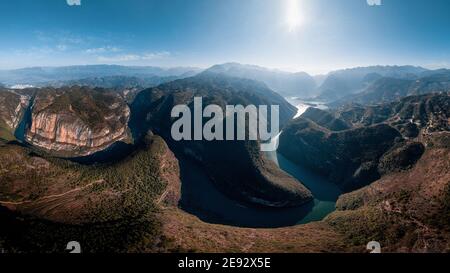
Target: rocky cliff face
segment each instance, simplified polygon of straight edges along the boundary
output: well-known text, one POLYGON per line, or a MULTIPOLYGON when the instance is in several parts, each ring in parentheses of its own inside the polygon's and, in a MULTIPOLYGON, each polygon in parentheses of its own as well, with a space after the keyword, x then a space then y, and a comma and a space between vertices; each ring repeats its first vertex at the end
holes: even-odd
POLYGON ((26 141, 35 146, 42 148, 60 156, 86 156, 102 150, 119 141, 127 141, 131 139, 127 125, 130 115, 130 111, 127 105, 120 96, 114 93, 99 89, 73 87, 64 89, 49 89, 41 90, 37 93, 32 106, 31 124, 26 133, 26 141))
POLYGON ((2 89, 4 90, 0 90, 0 137, 5 139, 10 140, 14 139, 14 133, 24 115, 25 111, 28 106, 30 101, 30 97, 25 95, 18 94, 11 90, 2 89))

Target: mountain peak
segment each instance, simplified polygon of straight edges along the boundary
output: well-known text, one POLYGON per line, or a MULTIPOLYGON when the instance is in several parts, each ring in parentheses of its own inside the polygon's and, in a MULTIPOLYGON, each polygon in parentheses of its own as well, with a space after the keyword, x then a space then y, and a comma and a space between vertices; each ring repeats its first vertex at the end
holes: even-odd
POLYGON ((282 95, 288 97, 298 97, 307 98, 313 96, 316 88, 316 84, 314 78, 304 72, 300 72, 294 73, 270 69, 254 65, 242 64, 233 62, 231 63, 227 63, 215 65, 204 71, 210 73, 223 74, 234 77, 251 79, 265 83, 268 87, 282 95))

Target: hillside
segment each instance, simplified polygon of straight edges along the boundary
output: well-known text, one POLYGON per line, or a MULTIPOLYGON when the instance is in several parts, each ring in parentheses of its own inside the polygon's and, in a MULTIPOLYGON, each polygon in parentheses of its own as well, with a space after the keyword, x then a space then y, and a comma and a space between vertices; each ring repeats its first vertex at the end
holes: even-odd
POLYGON ((426 135, 450 130, 448 119, 450 114, 449 110, 450 97, 447 93, 440 95, 428 95, 405 98, 399 102, 365 108, 357 106, 352 106, 329 113, 316 109, 311 109, 288 125, 280 137, 280 144, 279 151, 288 158, 299 164, 305 165, 328 177, 346 191, 357 189, 378 179, 383 175, 397 168, 408 169, 422 156, 424 148, 427 144, 423 142, 426 135))
POLYGON ((450 248, 450 208, 449 204, 450 198, 450 180, 449 149, 450 137, 449 132, 434 135, 429 139, 428 146, 425 153, 413 168, 407 171, 397 171, 385 176, 368 186, 357 191, 341 196, 337 204, 337 211, 329 216, 324 221, 329 224, 337 231, 344 236, 346 242, 353 245, 362 245, 371 240, 379 241, 382 245, 385 252, 448 252, 450 248), (444 138, 446 144, 442 146, 444 138))
POLYGON ((299 205, 309 201, 311 197, 310 192, 296 180, 279 169, 270 161, 264 158, 259 150, 259 143, 255 141, 186 141, 174 142, 170 135, 171 125, 174 120, 169 117, 172 107, 179 104, 185 104, 192 108, 193 97, 202 96, 204 104, 216 104, 224 108, 228 104, 236 105, 240 104, 245 106, 250 104, 259 105, 280 105, 280 126, 284 126, 295 114, 295 108, 288 103, 280 96, 263 85, 254 81, 207 73, 198 76, 161 85, 155 88, 142 91, 131 106, 132 112, 130 126, 135 136, 139 136, 139 130, 151 129, 162 135, 174 152, 183 154, 198 162, 206 169, 218 188, 223 192, 236 199, 265 206, 283 207, 299 205))
MULTIPOLYGON (((317 145, 324 141, 332 144, 326 148, 338 147, 336 151, 345 150, 350 154, 361 153, 350 160, 359 162, 377 158, 379 175, 370 185, 341 196, 337 204, 337 210, 322 221, 296 226, 272 229, 257 229, 233 227, 206 223, 178 208, 181 187, 180 170, 175 154, 180 153, 179 146, 170 144, 175 156, 161 137, 143 132, 134 152, 119 161, 105 164, 85 165, 52 157, 38 149, 0 141, 0 215, 3 224, 0 228, 0 246, 10 252, 63 252, 67 242, 76 238, 83 245, 83 252, 294 252, 365 252, 367 242, 373 240, 381 242, 384 252, 444 252, 450 249, 449 205, 450 173, 449 157, 450 139, 448 127, 449 95, 426 95, 406 98, 400 102, 369 108, 356 107, 328 113, 313 108, 286 127, 285 131, 302 128, 297 134, 305 141, 309 141, 308 134, 319 134, 317 145), (379 153, 384 150, 380 141, 371 141, 380 137, 389 147, 390 141, 386 132, 395 132, 403 138, 378 158, 379 153), (395 128, 411 122, 411 117, 420 133, 415 137, 395 128), (365 146, 365 152, 360 153, 356 144, 365 146)), ((189 100, 193 94, 187 94, 194 82, 199 87, 220 80, 208 78, 176 82, 178 96, 162 86, 144 91, 136 102, 149 108, 138 111, 148 117, 149 127, 165 128, 160 124, 154 124, 152 118, 157 117, 165 104, 181 98, 189 100)), ((259 165, 245 167, 267 171, 279 179, 283 190, 291 178, 261 161, 259 165)), ((248 175, 232 169, 240 167, 226 161, 229 166, 223 171, 215 169, 219 174, 248 175)), ((252 147, 246 147, 238 158, 250 157, 254 161, 263 160, 251 154, 252 147)), ((248 180, 258 181, 258 188, 270 187, 254 175, 248 180)), ((221 151, 226 155, 227 150, 239 151, 239 146, 231 145, 221 151)), ((235 79, 220 78, 233 88, 235 79)), ((196 151, 203 156, 209 156, 200 146, 196 151)), ((282 190, 278 198, 290 198, 282 190)), ((219 163, 223 164, 223 158, 216 158, 219 163)), ((205 165, 214 178, 215 173, 205 165)), ((215 149, 213 145, 204 150, 215 149)))
POLYGON ((350 95, 362 92, 366 88, 379 79, 387 77, 397 79, 416 79, 423 73, 427 71, 426 69, 420 67, 408 66, 372 66, 368 67, 361 67, 339 70, 329 73, 323 84, 318 89, 319 96, 316 98, 324 101, 331 102, 350 95))
POLYGON ((357 103, 366 105, 383 103, 397 101, 407 96, 420 95, 431 93, 449 92, 450 88, 450 73, 447 71, 436 71, 434 74, 426 73, 425 76, 412 80, 405 79, 385 78, 381 78, 370 85, 360 93, 342 98, 330 104, 333 107, 337 107, 351 103, 357 103))
POLYGON ((171 252, 190 252, 273 253, 343 253, 347 252, 366 253, 366 244, 374 240, 381 243, 383 253, 392 252, 409 253, 448 252, 450 248, 450 208, 449 204, 450 192, 450 166, 448 161, 450 135, 446 132, 446 146, 442 146, 442 135, 429 142, 430 146, 414 167, 408 170, 399 170, 388 175, 359 190, 341 196, 337 204, 337 210, 322 221, 297 226, 273 229, 254 229, 233 227, 204 223, 197 218, 171 206, 163 207, 159 218, 163 224, 162 231, 167 240, 167 250, 171 252))
POLYGON ((146 242, 154 242, 154 252, 158 238, 159 223, 155 217, 158 199, 168 185, 167 176, 178 168, 176 160, 162 139, 149 134, 138 151, 121 161, 113 164, 88 166, 50 157, 33 150, 13 144, 0 144, 0 175, 2 183, 0 185, 0 213, 3 224, 0 228, 0 237, 5 241, 4 249, 15 252, 63 252, 67 243, 75 238, 82 244, 84 252, 125 252, 140 244, 145 236, 151 236, 146 242))

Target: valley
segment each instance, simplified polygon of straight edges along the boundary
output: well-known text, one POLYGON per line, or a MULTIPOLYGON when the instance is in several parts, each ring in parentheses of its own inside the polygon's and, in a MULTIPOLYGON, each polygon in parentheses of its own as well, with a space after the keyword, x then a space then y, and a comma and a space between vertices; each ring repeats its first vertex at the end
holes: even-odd
MULTIPOLYGON (((0 92, 0 217, 6 224, 0 228, 0 246, 12 252, 63 252, 64 242, 79 238, 86 252, 365 252, 365 245, 372 240, 379 241, 387 252, 443 252, 449 249, 448 191, 450 178, 449 153, 449 123, 450 95, 440 89, 436 92, 420 91, 417 96, 405 93, 397 99, 356 104, 336 104, 290 97, 286 99, 262 82, 229 76, 236 73, 238 66, 234 64, 227 69, 216 67, 193 76, 169 81, 135 92, 131 98, 123 96, 125 88, 112 89, 84 86, 29 88, 18 90, 3 88, 0 92), (201 96, 206 103, 223 107, 229 103, 247 105, 279 105, 281 133, 273 142, 278 142, 279 150, 271 152, 260 152, 260 141, 176 141, 170 137, 170 128, 174 121, 169 112, 178 103, 194 108, 194 98, 201 96)), ((426 84, 446 88, 440 76, 438 84, 426 84)))

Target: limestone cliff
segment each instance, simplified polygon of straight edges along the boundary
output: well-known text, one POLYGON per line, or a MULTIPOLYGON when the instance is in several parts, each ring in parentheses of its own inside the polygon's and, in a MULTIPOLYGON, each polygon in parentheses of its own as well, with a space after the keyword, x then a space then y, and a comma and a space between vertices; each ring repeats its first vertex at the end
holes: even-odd
POLYGON ((42 148, 60 156, 86 156, 102 150, 119 141, 127 141, 131 139, 127 125, 130 115, 130 111, 124 100, 117 94, 100 89, 90 89, 86 87, 73 87, 62 89, 49 89, 41 90, 37 93, 32 106, 31 119, 31 124, 26 133, 26 141, 35 146, 42 148))

